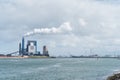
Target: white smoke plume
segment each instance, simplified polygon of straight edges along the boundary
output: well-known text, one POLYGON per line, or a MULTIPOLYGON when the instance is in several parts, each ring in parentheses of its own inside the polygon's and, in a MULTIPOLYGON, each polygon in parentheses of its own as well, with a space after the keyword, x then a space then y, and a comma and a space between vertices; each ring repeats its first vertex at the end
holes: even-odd
POLYGON ((69 22, 67 22, 63 23, 60 27, 56 28, 57 27, 47 28, 36 28, 32 31, 28 32, 25 34, 24 33, 25 38, 26 36, 30 36, 36 34, 42 34, 40 33, 45 34, 53 34, 62 33, 66 33, 72 31, 72 27, 71 27, 69 22))

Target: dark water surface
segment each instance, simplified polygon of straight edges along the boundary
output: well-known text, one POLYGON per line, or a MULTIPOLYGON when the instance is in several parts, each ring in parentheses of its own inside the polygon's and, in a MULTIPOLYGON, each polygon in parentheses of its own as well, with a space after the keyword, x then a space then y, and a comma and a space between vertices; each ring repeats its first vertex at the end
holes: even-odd
POLYGON ((120 70, 120 60, 118 59, 98 59, 98 60, 94 58, 88 59, 82 58, 84 59, 78 58, 57 58, 53 59, 47 58, 49 59, 0 59, 0 80, 105 80, 107 76, 112 74, 120 70))

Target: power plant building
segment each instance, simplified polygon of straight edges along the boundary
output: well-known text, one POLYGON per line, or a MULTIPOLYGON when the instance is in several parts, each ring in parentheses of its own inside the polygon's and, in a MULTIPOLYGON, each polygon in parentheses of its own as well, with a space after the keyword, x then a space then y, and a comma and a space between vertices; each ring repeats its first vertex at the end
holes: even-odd
POLYGON ((45 56, 49 56, 47 47, 45 46, 43 46, 43 55, 45 56))
POLYGON ((43 54, 40 53, 40 51, 37 51, 37 41, 32 40, 28 40, 27 42, 26 49, 25 46, 25 41, 23 36, 22 41, 23 42, 19 43, 19 55, 24 56, 24 55, 29 56, 49 56, 47 47, 45 46, 43 46, 43 54))
POLYGON ((28 55, 33 55, 37 53, 37 41, 28 41, 27 45, 27 49, 28 55))

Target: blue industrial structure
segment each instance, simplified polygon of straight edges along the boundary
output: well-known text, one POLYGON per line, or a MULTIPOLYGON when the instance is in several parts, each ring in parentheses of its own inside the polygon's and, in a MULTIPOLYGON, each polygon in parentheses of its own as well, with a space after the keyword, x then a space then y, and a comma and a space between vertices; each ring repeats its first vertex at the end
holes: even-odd
POLYGON ((24 42, 24 37, 22 37, 22 45, 21 50, 22 48, 21 52, 24 54, 25 53, 24 50, 25 52, 24 48, 25 50, 24 46, 25 42, 24 44, 25 40, 24 42))
POLYGON ((21 47, 21 43, 19 43, 19 55, 23 54, 22 53, 21 47))
POLYGON ((28 40, 27 42, 26 49, 25 46, 25 40, 23 36, 22 39, 22 43, 23 44, 19 43, 19 55, 24 56, 24 55, 31 56, 49 56, 48 51, 46 47, 47 46, 43 46, 43 54, 40 53, 40 51, 37 51, 37 41, 32 40, 28 40))

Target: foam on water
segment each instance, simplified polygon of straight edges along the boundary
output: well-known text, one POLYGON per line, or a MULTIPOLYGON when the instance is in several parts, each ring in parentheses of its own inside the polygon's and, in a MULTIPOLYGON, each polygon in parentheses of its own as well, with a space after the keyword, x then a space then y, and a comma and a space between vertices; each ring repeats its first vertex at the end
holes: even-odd
POLYGON ((53 65, 53 67, 61 67, 61 63, 56 63, 58 64, 53 65))

